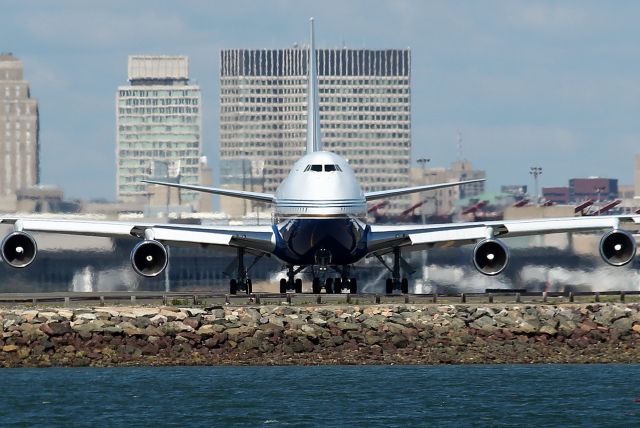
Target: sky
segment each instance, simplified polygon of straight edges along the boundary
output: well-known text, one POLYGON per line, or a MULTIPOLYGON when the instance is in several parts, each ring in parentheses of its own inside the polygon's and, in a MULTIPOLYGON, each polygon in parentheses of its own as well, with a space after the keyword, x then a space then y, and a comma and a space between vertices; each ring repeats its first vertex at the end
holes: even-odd
POLYGON ((534 184, 528 169, 532 166, 543 167, 540 186, 566 185, 569 178, 595 176, 618 178, 621 184, 634 184, 634 156, 640 152, 640 25, 640 1, 506 1, 334 0, 190 1, 140 0, 134 1, 0 0, 0 52, 11 52, 23 61, 32 96, 40 102, 41 183, 61 185, 67 198, 115 200, 115 98, 117 86, 127 84, 127 58, 133 54, 189 55, 191 79, 201 86, 203 97, 203 151, 217 168, 219 97, 219 50, 229 48, 280 48, 308 42, 308 17, 316 18, 316 43, 318 47, 412 48, 412 159, 430 158, 430 166, 446 166, 459 158, 458 133, 462 136, 462 156, 487 173, 489 190, 497 190, 503 184, 534 184))

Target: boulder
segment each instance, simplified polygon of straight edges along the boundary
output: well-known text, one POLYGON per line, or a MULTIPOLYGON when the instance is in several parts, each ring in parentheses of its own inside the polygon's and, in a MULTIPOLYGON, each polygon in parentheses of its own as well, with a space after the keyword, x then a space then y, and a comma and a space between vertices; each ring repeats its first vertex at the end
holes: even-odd
POLYGON ((40 327, 41 331, 42 331, 49 336, 61 336, 68 333, 72 333, 73 331, 68 321, 63 322, 53 322, 42 324, 40 327))
POLYGON ((495 320, 486 313, 480 317, 469 323, 469 327, 482 331, 487 332, 493 332, 498 330, 498 328, 495 320))
POLYGON ((632 328, 633 322, 631 318, 625 317, 617 319, 612 325, 611 329, 615 334, 620 335, 629 333, 632 328))
POLYGON ((360 325, 356 323, 346 322, 341 321, 336 324, 337 328, 343 331, 355 331, 360 330, 360 325))

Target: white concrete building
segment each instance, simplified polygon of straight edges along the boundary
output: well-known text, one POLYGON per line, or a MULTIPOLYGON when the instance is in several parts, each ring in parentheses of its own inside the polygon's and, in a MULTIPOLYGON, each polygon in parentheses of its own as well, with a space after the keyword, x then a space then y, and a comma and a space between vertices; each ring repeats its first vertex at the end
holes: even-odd
POLYGON ((17 191, 39 184, 39 120, 38 103, 36 99, 31 98, 29 84, 23 77, 23 66, 21 61, 11 54, 0 54, 0 212, 12 211, 16 209, 17 197, 17 191))
MULTIPOLYGON (((140 180, 151 177, 174 180, 187 184, 200 184, 200 162, 202 154, 201 137, 201 95, 200 86, 189 83, 188 56, 129 56, 128 75, 129 85, 119 86, 116 96, 116 125, 117 199, 122 202, 148 203, 150 190, 140 180)), ((189 204, 195 208, 199 197, 197 192, 181 190, 178 199, 171 204, 189 204)))

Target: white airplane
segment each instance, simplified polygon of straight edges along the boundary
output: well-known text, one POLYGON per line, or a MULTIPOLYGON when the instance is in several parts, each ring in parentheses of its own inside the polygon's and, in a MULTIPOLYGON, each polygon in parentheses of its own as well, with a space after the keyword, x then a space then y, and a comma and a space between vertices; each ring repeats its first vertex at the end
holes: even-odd
MULTIPOLYGON (((140 275, 152 277, 164 271, 168 261, 167 245, 211 247, 231 247, 237 250, 236 277, 230 280, 229 289, 232 294, 242 291, 252 292, 252 286, 244 260, 246 254, 274 256, 288 265, 288 277, 280 280, 280 291, 302 292, 302 280, 295 276, 305 269, 312 274, 312 292, 357 292, 356 279, 350 276, 350 266, 366 257, 376 256, 390 272, 385 289, 388 294, 398 289, 408 294, 408 278, 400 272, 405 265, 401 252, 448 246, 475 245, 472 261, 477 270, 486 275, 497 275, 506 268, 509 258, 508 249, 499 238, 574 231, 605 231, 599 245, 602 258, 612 266, 621 266, 630 262, 636 255, 636 243, 631 233, 620 227, 640 224, 640 215, 553 218, 522 220, 403 226, 366 224, 367 201, 483 181, 473 180, 370 192, 363 192, 353 171, 347 161, 335 153, 322 151, 318 103, 316 55, 310 55, 306 154, 294 164, 288 176, 273 194, 232 190, 144 180, 150 183, 270 203, 274 206, 273 225, 264 226, 221 227, 167 224, 37 219, 25 217, 0 217, 0 223, 12 224, 14 230, 5 237, 1 245, 1 256, 9 266, 25 269, 36 258, 37 244, 29 232, 40 232, 138 239, 130 257, 133 269, 140 275), (391 267, 381 257, 386 254, 394 255, 391 267), (337 273, 335 280, 329 273, 329 267, 337 273)), ((313 22, 312 18, 310 51, 315 52, 313 22)))

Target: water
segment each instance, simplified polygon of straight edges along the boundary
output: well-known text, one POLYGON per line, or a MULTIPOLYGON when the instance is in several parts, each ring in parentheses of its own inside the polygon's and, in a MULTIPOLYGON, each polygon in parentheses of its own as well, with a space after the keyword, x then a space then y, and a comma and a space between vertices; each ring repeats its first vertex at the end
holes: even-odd
POLYGON ((126 426, 147 427, 170 426, 336 427, 473 426, 640 426, 640 386, 636 381, 640 374, 640 365, 539 365, 524 366, 502 365, 498 366, 333 366, 311 367, 218 367, 1 369, 0 426, 126 426))

